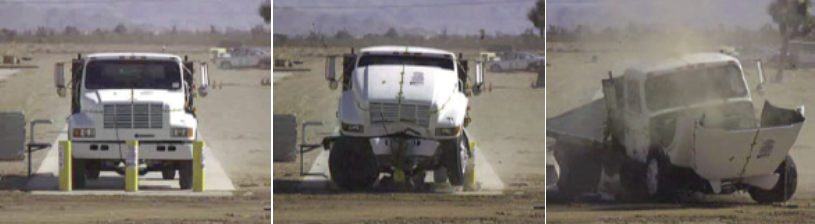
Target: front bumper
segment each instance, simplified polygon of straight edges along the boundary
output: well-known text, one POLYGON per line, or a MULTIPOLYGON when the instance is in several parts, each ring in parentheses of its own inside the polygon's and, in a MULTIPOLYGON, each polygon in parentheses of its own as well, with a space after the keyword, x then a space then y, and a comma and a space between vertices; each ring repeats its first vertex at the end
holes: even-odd
POLYGON ((374 154, 378 156, 385 155, 390 155, 401 148, 406 150, 401 154, 410 157, 416 156, 429 157, 435 156, 440 145, 439 141, 424 139, 410 139, 388 138, 376 138, 370 138, 369 141, 372 147, 374 154))
MULTIPOLYGON (((150 160, 192 160, 193 143, 181 141, 162 141, 146 142, 139 142, 139 159, 150 160)), ((72 141, 72 154, 74 158, 85 159, 101 159, 124 160, 127 153, 127 147, 126 142, 122 141, 72 141)))

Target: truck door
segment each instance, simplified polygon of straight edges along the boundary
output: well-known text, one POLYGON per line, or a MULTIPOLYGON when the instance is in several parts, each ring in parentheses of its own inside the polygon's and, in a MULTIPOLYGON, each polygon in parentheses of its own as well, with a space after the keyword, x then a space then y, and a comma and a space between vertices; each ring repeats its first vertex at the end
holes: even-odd
POLYGON ((648 127, 647 118, 644 114, 642 100, 641 87, 638 80, 628 79, 625 82, 624 100, 625 99, 623 114, 625 127, 624 128, 624 133, 626 152, 628 156, 641 162, 646 162, 648 146, 648 127))

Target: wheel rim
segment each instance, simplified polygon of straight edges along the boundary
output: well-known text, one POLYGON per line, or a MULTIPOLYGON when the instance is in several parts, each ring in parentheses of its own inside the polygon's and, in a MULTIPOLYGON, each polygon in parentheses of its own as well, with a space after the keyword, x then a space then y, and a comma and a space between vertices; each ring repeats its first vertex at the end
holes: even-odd
POLYGON ((649 159, 648 165, 646 171, 646 185, 648 193, 651 196, 655 195, 657 191, 658 185, 658 180, 657 178, 659 170, 658 169, 658 162, 654 159, 650 160, 649 159))
POLYGON ((461 141, 459 149, 460 147, 459 154, 460 152, 461 165, 460 169, 462 170, 462 174, 466 173, 466 169, 469 161, 469 155, 466 149, 467 149, 467 147, 464 141, 461 141))

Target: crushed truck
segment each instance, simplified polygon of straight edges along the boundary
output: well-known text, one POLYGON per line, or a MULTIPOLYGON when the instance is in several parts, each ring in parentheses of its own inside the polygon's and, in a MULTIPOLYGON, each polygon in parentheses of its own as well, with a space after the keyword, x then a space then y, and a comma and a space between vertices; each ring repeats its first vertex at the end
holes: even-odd
POLYGON ((68 138, 72 143, 72 175, 74 188, 84 188, 87 179, 98 179, 101 171, 113 171, 124 175, 124 163, 127 152, 126 140, 139 140, 140 176, 152 171, 161 171, 163 179, 174 180, 177 170, 179 174, 179 184, 182 189, 192 188, 193 144, 198 138, 198 125, 193 98, 197 95, 206 96, 208 83, 208 65, 201 62, 199 85, 195 94, 194 73, 194 62, 176 55, 153 53, 96 53, 78 56, 70 62, 70 76, 66 83, 64 74, 65 62, 58 62, 55 66, 55 86, 60 97, 70 96, 71 101, 70 114, 67 119, 68 131, 68 138))
MULTIPOLYGON (((731 56, 714 53, 702 53, 681 56, 629 68, 620 77, 609 73, 609 78, 602 80, 602 97, 582 106, 547 120, 547 137, 554 139, 553 152, 560 169, 557 188, 562 196, 571 197, 598 190, 601 186, 600 180, 617 177, 624 195, 663 201, 676 200, 681 193, 698 192, 709 194, 728 194, 738 191, 747 191, 754 200, 760 203, 785 202, 791 198, 797 187, 797 172, 795 164, 789 153, 805 121, 803 107, 792 109, 779 108, 765 101, 759 120, 755 114, 756 110, 740 62, 731 56)), ((760 61, 757 70, 762 73, 760 61)))
POLYGON ((473 178, 473 150, 470 146, 466 128, 470 122, 468 96, 477 95, 483 90, 483 74, 481 62, 474 62, 474 80, 468 78, 469 65, 467 61, 451 52, 429 48, 406 46, 376 46, 362 49, 356 53, 342 55, 342 77, 336 77, 335 61, 339 56, 328 57, 326 64, 326 77, 332 89, 336 89, 340 83, 342 91, 337 112, 340 135, 324 139, 323 144, 330 145, 329 168, 331 179, 339 188, 352 191, 372 189, 375 183, 385 174, 380 183, 392 183, 412 189, 419 189, 423 186, 426 173, 432 171, 434 183, 448 183, 455 187, 464 185, 467 177, 473 178))

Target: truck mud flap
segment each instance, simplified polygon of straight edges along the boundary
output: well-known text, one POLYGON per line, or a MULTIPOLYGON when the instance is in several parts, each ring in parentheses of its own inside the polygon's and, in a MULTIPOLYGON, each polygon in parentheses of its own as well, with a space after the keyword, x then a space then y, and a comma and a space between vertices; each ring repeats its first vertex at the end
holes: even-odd
POLYGON ((705 127, 697 124, 693 133, 692 156, 694 169, 699 176, 709 180, 717 180, 746 177, 772 173, 786 157, 796 140, 805 120, 801 109, 793 110, 776 107, 766 101, 762 113, 761 126, 757 128, 728 130, 705 127))

